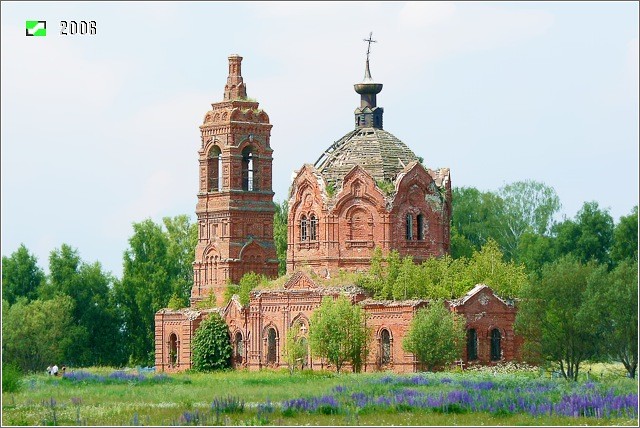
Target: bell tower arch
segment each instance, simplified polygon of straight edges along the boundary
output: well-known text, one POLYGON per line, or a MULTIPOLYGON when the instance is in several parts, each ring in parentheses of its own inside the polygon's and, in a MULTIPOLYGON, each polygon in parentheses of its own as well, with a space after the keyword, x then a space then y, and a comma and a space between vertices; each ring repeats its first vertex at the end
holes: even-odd
POLYGON ((270 133, 272 126, 267 115, 254 100, 247 98, 246 89, 241 73, 242 56, 232 54, 229 59, 229 74, 224 90, 223 101, 212 104, 212 109, 206 113, 201 127, 201 147, 199 151, 199 186, 196 209, 198 225, 198 237, 194 265, 194 282, 191 294, 191 306, 214 293, 217 307, 222 306, 224 290, 228 281, 237 283, 244 274, 251 271, 271 277, 277 277, 278 264, 273 237, 273 222, 274 210, 272 184, 272 149, 270 145, 270 133), (251 247, 251 252, 241 250, 251 247))

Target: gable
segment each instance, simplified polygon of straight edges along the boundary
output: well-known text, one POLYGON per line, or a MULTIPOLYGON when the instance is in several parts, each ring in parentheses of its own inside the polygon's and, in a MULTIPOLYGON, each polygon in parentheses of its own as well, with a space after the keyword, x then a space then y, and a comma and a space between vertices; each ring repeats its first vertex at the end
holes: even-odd
POLYGON ((238 295, 233 295, 229 302, 227 304, 222 310, 221 314, 225 319, 229 319, 238 317, 243 312, 243 308, 238 299, 238 295))
POLYGON ((497 304, 505 309, 509 309, 513 308, 503 300, 497 296, 495 294, 491 288, 484 284, 478 284, 464 296, 456 301, 453 306, 468 308, 472 307, 483 308, 497 304))
POLYGON ((284 285, 284 288, 291 290, 300 289, 305 290, 314 289, 318 287, 316 283, 305 273, 301 271, 297 271, 284 285))

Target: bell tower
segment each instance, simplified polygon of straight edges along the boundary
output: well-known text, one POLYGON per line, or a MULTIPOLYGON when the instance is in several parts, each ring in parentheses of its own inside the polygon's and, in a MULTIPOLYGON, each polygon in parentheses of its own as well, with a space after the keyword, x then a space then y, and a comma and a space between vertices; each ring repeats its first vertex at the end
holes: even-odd
POLYGON ((246 89, 241 73, 242 56, 232 54, 229 59, 229 73, 224 90, 223 101, 212 104, 212 109, 206 113, 201 129, 201 147, 199 151, 199 188, 196 210, 198 225, 198 237, 194 265, 194 282, 191 294, 191 305, 207 298, 211 293, 215 294, 216 307, 222 306, 224 290, 228 282, 237 283, 244 274, 252 271, 271 277, 277 277, 278 263, 273 237, 273 222, 274 210, 272 184, 272 150, 270 146, 270 131, 272 127, 267 114, 260 108, 257 101, 247 98, 246 89))

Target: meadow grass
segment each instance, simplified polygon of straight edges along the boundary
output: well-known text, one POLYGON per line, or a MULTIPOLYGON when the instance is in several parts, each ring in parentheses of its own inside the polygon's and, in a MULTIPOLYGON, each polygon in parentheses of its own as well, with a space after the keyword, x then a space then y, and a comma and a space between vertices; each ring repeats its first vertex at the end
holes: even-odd
POLYGON ((40 374, 25 376, 19 392, 3 392, 2 425, 342 425, 549 425, 637 425, 637 380, 617 376, 613 370, 606 376, 591 376, 590 381, 570 382, 560 379, 551 379, 547 373, 419 373, 404 375, 385 373, 360 374, 304 371, 289 375, 288 371, 263 370, 259 372, 231 371, 206 374, 190 373, 139 376, 135 370, 119 371, 109 368, 73 369, 62 378, 40 374), (550 404, 551 408, 536 415, 516 409, 514 397, 519 397, 522 406, 550 404), (572 416, 561 416, 561 411, 570 412, 572 416), (607 410, 596 410, 604 403, 607 410))

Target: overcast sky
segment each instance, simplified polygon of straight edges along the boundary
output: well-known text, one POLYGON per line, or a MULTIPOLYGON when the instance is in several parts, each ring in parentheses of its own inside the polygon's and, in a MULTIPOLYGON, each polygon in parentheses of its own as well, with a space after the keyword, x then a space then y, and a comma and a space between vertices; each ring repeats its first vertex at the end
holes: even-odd
POLYGON ((617 220, 638 204, 638 2, 400 3, 140 2, 55 3, 1 2, 1 44, 2 255, 10 255, 23 242, 48 272, 48 253, 66 243, 78 249, 83 261, 98 262, 118 277, 122 272, 122 258, 135 222, 188 213, 195 222, 200 124, 211 103, 222 100, 229 54, 243 55, 243 75, 249 96, 256 99, 271 118, 275 201, 286 199, 292 173, 305 163, 313 163, 322 151, 353 128, 353 112, 360 102, 352 86, 363 78, 366 43, 362 42, 372 30, 371 73, 384 86, 377 103, 384 108, 384 128, 405 142, 431 168, 450 167, 453 185, 495 191, 505 184, 530 178, 554 187, 563 205, 560 216, 574 217, 585 201, 596 201, 617 220), (60 20, 96 21, 97 35, 60 36, 60 20), (47 37, 25 37, 25 20, 47 20, 47 37))

